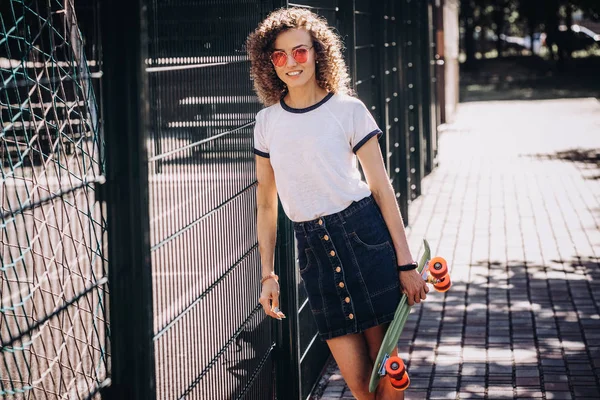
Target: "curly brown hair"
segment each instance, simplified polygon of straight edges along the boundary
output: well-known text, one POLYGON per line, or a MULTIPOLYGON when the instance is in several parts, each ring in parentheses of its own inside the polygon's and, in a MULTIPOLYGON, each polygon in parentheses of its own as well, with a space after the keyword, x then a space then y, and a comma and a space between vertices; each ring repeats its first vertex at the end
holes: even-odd
POLYGON ((350 79, 342 53, 343 44, 339 36, 330 28, 325 19, 306 9, 298 8, 282 8, 271 13, 247 39, 246 48, 251 62, 250 75, 253 80, 254 88, 260 100, 266 107, 278 102, 287 92, 286 85, 278 77, 270 58, 276 38, 280 33, 292 29, 303 28, 311 35, 316 55, 316 79, 319 86, 329 92, 351 94, 350 79))

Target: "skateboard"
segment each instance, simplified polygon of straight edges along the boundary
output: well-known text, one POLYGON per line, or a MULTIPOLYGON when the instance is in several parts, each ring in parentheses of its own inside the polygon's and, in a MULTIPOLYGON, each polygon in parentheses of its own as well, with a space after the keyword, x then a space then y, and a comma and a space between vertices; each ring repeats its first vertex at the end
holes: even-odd
MULTIPOLYGON (((398 345, 398 341, 410 312, 411 307, 407 303, 407 296, 403 294, 394 316, 394 320, 390 324, 383 340, 372 371, 369 388, 370 393, 374 393, 380 380, 384 375, 389 375, 392 386, 396 389, 402 391, 409 387, 410 381, 404 363, 400 357, 396 356, 389 356, 393 349, 398 345)), ((445 292, 451 288, 451 282, 449 272, 446 260, 441 257, 437 257, 431 258, 430 248, 428 242, 424 238, 424 252, 417 266, 417 270, 426 282, 433 285, 435 290, 441 292, 445 292)))

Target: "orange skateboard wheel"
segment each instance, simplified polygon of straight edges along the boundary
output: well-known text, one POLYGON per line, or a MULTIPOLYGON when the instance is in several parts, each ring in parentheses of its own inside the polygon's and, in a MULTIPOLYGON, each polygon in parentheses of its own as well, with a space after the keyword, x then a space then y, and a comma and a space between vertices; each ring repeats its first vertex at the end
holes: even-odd
POLYGON ((394 356, 389 358, 386 362, 385 369, 386 373, 392 378, 397 380, 401 380, 406 371, 405 364, 401 358, 397 356, 394 356))
POLYGON ((437 279, 441 279, 446 275, 448 275, 448 268, 447 263, 445 259, 441 257, 433 257, 429 262, 429 271, 430 275, 437 279))
POLYGON ((406 390, 410 384, 410 379, 407 373, 405 372, 402 378, 403 379, 395 379, 390 377, 390 381, 392 386, 397 390, 402 391, 406 390))
POLYGON ((434 289, 439 292, 445 292, 449 290, 452 285, 451 280, 449 275, 446 275, 440 279, 440 283, 434 284, 434 289))

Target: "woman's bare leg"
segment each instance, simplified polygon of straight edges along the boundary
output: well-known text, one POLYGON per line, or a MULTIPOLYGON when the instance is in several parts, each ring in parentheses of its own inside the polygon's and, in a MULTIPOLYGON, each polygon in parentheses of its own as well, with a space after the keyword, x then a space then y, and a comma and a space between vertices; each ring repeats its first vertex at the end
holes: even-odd
POLYGON ((351 334, 327 340, 328 345, 345 381, 355 397, 359 400, 376 400, 375 393, 369 393, 369 381, 373 363, 370 357, 367 342, 362 334, 351 334))

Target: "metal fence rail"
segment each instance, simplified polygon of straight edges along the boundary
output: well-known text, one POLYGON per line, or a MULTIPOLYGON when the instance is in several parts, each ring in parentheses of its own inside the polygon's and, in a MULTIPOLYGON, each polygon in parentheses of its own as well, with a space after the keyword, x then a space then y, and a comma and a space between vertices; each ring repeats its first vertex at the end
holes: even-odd
POLYGON ((10 0, 0 3, 0 110, 2 117, 2 130, 0 134, 0 157, 2 165, 0 180, 1 215, 0 226, 0 398, 60 398, 79 399, 99 397, 99 389, 108 384, 106 285, 104 237, 106 228, 103 212, 95 197, 95 185, 103 183, 102 148, 92 71, 89 66, 72 1, 25 1, 10 0))

